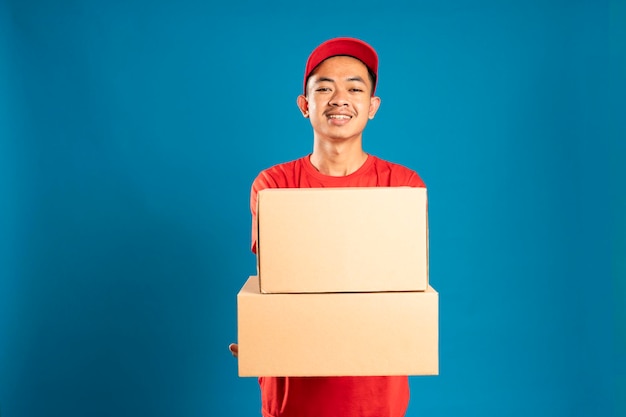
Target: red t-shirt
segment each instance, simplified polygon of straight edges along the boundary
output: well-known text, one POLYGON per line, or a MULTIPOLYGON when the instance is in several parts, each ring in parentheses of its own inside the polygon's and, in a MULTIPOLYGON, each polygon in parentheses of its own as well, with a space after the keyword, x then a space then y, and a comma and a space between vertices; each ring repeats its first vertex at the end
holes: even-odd
MULTIPOLYGON (((259 377, 262 401, 262 412, 264 417, 400 417, 405 415, 409 399, 408 376, 381 376, 378 377, 259 377)), ((253 182, 250 201, 253 221, 252 228, 252 251, 256 253, 256 208, 258 191, 268 188, 312 188, 335 187, 378 187, 401 186, 426 187, 417 173, 403 166, 382 160, 370 154, 366 162, 355 172, 346 176, 334 177, 321 174, 313 167, 308 156, 289 162, 274 166, 261 172, 253 182)))

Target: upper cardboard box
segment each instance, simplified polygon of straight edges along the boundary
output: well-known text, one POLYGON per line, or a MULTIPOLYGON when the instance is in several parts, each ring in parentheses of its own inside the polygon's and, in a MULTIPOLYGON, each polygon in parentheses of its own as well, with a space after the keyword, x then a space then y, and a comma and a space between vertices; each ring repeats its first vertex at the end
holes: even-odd
POLYGON ((426 188, 398 187, 283 189, 265 189, 258 193, 258 228, 257 258, 261 293, 295 293, 425 291, 428 285, 428 240, 427 193, 426 188))

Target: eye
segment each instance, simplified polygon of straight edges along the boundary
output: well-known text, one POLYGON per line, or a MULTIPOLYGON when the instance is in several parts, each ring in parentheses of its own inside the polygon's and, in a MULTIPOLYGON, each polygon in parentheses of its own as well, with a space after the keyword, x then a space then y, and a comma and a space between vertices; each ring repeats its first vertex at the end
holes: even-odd
POLYGON ((330 91, 330 88, 328 87, 318 87, 318 88, 314 90, 317 92, 326 92, 330 91))
POLYGON ((351 87, 350 91, 355 92, 363 92, 364 90, 360 88, 356 87, 352 88, 351 87))

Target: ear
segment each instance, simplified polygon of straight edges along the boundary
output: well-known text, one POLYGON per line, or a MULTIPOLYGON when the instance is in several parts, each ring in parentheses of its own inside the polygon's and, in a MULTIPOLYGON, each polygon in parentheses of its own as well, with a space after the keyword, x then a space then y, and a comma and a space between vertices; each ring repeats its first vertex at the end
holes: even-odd
POLYGON ((302 114, 305 118, 309 118, 309 112, 308 99, 303 95, 299 95, 297 98, 297 104, 302 114))
POLYGON ((381 101, 380 97, 373 96, 370 101, 370 104, 368 113, 368 117, 370 120, 373 119, 379 108, 381 103, 381 101))

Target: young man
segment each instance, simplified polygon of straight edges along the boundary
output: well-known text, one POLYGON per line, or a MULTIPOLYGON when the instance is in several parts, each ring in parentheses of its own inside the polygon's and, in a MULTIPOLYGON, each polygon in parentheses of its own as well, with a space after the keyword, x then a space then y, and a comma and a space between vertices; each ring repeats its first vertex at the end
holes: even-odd
MULTIPOLYGON (((363 41, 352 38, 335 38, 322 43, 309 56, 305 69, 303 94, 297 97, 297 104, 303 116, 309 119, 313 129, 313 153, 302 158, 274 166, 261 172, 253 182, 250 201, 253 221, 252 251, 256 254, 256 207, 257 193, 264 188, 374 187, 405 186, 426 187, 416 172, 405 167, 382 160, 365 152, 362 146, 362 135, 368 121, 374 118, 382 100, 374 95, 377 81, 378 57, 374 49, 363 41)), ((403 376, 387 377, 259 377, 262 400, 262 412, 265 417, 404 417, 409 399, 408 377, 403 376)), ((235 357, 238 352, 237 344, 231 344, 230 349, 235 357)))

